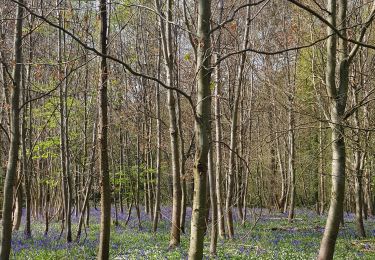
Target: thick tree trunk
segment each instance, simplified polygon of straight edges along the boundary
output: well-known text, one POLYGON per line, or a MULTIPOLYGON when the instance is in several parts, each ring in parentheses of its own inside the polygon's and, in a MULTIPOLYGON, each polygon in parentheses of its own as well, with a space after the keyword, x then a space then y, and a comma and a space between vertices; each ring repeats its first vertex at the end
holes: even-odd
POLYGON ((206 218, 206 192, 207 170, 208 150, 209 152, 210 120, 211 99, 210 88, 211 75, 210 62, 210 24, 211 10, 210 1, 200 0, 198 3, 198 29, 197 38, 198 42, 196 70, 197 76, 197 108, 195 116, 195 125, 196 147, 194 166, 193 170, 194 178, 194 193, 192 214, 190 242, 189 255, 189 259, 194 260, 199 260, 203 258, 204 236, 206 229, 205 216, 206 218))
POLYGON ((13 189, 17 168, 19 152, 20 136, 20 112, 19 110, 20 94, 21 72, 22 68, 22 29, 24 13, 22 8, 23 0, 19 0, 20 4, 17 5, 17 9, 15 27, 14 50, 14 61, 13 84, 10 102, 11 107, 10 108, 10 124, 11 134, 10 147, 4 186, 2 217, 1 245, 0 254, 0 259, 7 260, 9 257, 11 248, 12 226, 12 215, 13 193, 13 189))
MULTIPOLYGON (((336 86, 336 61, 337 55, 336 36, 329 26, 326 33, 333 36, 328 38, 327 43, 326 87, 330 100, 330 124, 332 135, 332 181, 330 207, 324 232, 320 247, 318 259, 321 260, 332 259, 334 253, 336 241, 340 224, 343 218, 343 207, 345 188, 345 179, 346 157, 343 120, 347 98, 348 85, 349 81, 349 64, 347 46, 347 41, 339 39, 340 53, 339 77, 338 88, 336 86)), ((346 28, 346 16, 347 0, 340 0, 338 5, 339 9, 339 16, 342 28, 346 28)), ((328 0, 327 10, 331 13, 328 17, 329 22, 336 27, 336 0, 328 0)), ((346 29, 341 32, 346 37, 346 29)))
POLYGON ((335 125, 335 126, 332 130, 332 185, 330 206, 325 230, 322 240, 320 248, 319 255, 318 259, 324 260, 333 258, 334 249, 337 236, 342 216, 343 210, 343 206, 345 186, 345 144, 343 134, 343 127, 339 125, 335 125))

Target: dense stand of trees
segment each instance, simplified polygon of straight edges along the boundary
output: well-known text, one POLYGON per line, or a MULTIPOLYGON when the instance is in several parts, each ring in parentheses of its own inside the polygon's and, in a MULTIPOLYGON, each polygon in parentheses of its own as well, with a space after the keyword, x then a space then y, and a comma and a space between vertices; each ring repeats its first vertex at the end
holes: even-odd
POLYGON ((319 252, 318 259, 332 259, 338 232, 345 211, 355 212, 358 236, 365 237, 364 220, 374 213, 373 175, 375 163, 373 134, 375 121, 372 111, 375 77, 375 37, 372 23, 375 17, 375 1, 320 0, 314 1, 283 0, 197 1, 176 0, 134 1, 76 1, 2 0, 0 7, 0 93, 0 143, 2 222, 0 259, 9 259, 12 231, 20 228, 22 208, 26 208, 24 232, 27 237, 32 237, 32 222, 37 219, 44 221, 47 234, 50 221, 59 221, 67 242, 79 241, 82 229, 89 226, 91 208, 101 206, 100 241, 98 259, 108 259, 111 217, 118 226, 118 212, 136 212, 139 228, 143 227, 139 213, 144 209, 153 223, 152 232, 157 232, 163 206, 172 206, 169 245, 171 249, 179 246, 181 233, 186 232, 186 209, 192 207, 189 259, 202 259, 204 237, 210 236, 210 253, 215 256, 218 237, 222 239, 235 239, 234 214, 242 225, 248 224, 248 213, 251 208, 261 208, 288 213, 288 221, 293 222, 296 207, 310 208, 320 214, 329 213, 319 252), (79 216, 78 231, 73 235, 71 215, 79 216))

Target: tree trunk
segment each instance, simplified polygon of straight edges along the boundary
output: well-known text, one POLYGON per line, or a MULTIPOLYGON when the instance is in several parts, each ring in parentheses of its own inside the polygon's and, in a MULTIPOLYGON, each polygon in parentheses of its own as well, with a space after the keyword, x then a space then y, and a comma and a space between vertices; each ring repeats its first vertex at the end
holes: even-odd
MULTIPOLYGON (((221 141, 222 137, 221 128, 221 111, 220 107, 221 83, 221 67, 219 62, 216 67, 216 71, 215 78, 216 82, 215 95, 215 121, 216 143, 216 189, 217 201, 218 219, 218 223, 219 235, 221 239, 225 238, 225 224, 223 208, 223 204, 224 200, 223 198, 223 194, 222 165, 222 146, 221 141)), ((221 31, 220 29, 217 41, 216 52, 216 61, 220 60, 221 42, 221 31)), ((223 12, 224 4, 224 0, 219 0, 219 10, 220 8, 218 23, 219 25, 222 21, 223 12)))
POLYGON ((217 236, 218 232, 217 221, 217 212, 218 214, 217 207, 216 195, 215 178, 216 180, 215 175, 213 164, 213 153, 212 148, 214 147, 212 144, 209 152, 208 155, 208 173, 209 181, 210 193, 211 215, 211 232, 210 249, 210 253, 213 257, 214 256, 216 255, 217 243, 217 236))
MULTIPOLYGON (((153 228, 153 232, 156 232, 158 224, 160 212, 160 204, 161 182, 160 163, 161 157, 160 159, 161 153, 161 135, 160 102, 160 87, 158 83, 156 86, 156 113, 157 121, 156 125, 157 131, 156 135, 157 140, 156 155, 156 189, 155 200, 154 211, 153 228)), ((159 47, 158 64, 158 79, 160 76, 160 49, 159 47)))
POLYGON ((13 190, 14 182, 17 169, 20 139, 20 116, 19 112, 20 92, 21 73, 22 65, 22 29, 24 13, 22 8, 23 0, 20 0, 17 7, 15 27, 14 50, 14 60, 13 83, 10 104, 10 124, 11 134, 10 147, 4 186, 2 217, 1 245, 0 254, 0 259, 8 260, 9 258, 11 248, 12 226, 12 216, 13 190))
POLYGON ((193 170, 194 178, 194 193, 191 226, 190 244, 189 253, 189 259, 194 260, 199 260, 203 258, 204 236, 206 228, 205 218, 206 214, 206 189, 208 153, 209 149, 210 123, 211 96, 210 89, 211 74, 210 63, 210 37, 209 33, 210 29, 211 10, 210 1, 200 0, 198 3, 198 29, 197 38, 198 42, 196 70, 197 76, 197 108, 195 116, 195 127, 196 145, 195 158, 193 170))
MULTIPOLYGON (((168 101, 170 142, 171 148, 171 159, 173 183, 172 208, 172 216, 171 231, 169 247, 173 248, 180 245, 180 240, 181 195, 180 171, 179 154, 178 131, 175 98, 173 90, 168 90, 168 101)), ((174 66, 174 56, 172 52, 172 31, 171 29, 173 2, 172 0, 168 0, 166 6, 166 19, 165 24, 162 18, 159 19, 161 34, 166 73, 167 86, 175 86, 174 77, 173 78, 174 72, 173 70, 174 66)), ((160 15, 162 14, 161 6, 159 0, 156 0, 157 9, 160 15)))
POLYGON ((138 222, 138 229, 141 230, 141 226, 140 207, 140 168, 141 164, 140 159, 140 147, 139 132, 137 135, 137 145, 136 149, 137 153, 136 162, 137 169, 136 176, 136 190, 133 194, 135 198, 135 205, 138 222))
MULTIPOLYGON (((32 173, 32 143, 32 106, 31 101, 24 109, 23 113, 22 132, 22 153, 24 177, 25 197, 25 212, 26 210, 24 233, 26 238, 31 237, 31 182, 30 184, 32 173), (29 121, 28 132, 27 128, 26 114, 28 111, 29 121), (27 155, 27 144, 29 147, 29 155, 27 155), (28 133, 28 143, 26 143, 27 138, 26 137, 27 131, 28 133)), ((30 65, 27 66, 26 77, 27 82, 23 97, 25 102, 32 97, 31 94, 31 73, 33 57, 33 42, 32 33, 29 36, 29 42, 28 61, 30 65)), ((30 18, 30 29, 33 25, 33 15, 30 18)))
MULTIPOLYGON (((70 215, 71 211, 71 191, 70 178, 67 167, 69 167, 67 145, 68 144, 67 137, 67 121, 68 123, 67 114, 67 103, 66 105, 67 97, 67 79, 63 79, 67 75, 66 66, 65 64, 65 73, 63 72, 62 67, 63 61, 62 59, 65 54, 65 34, 59 28, 58 33, 58 42, 57 46, 58 50, 58 77, 63 81, 60 87, 59 96, 60 122, 60 156, 61 160, 62 180, 65 218, 64 216, 63 220, 65 223, 64 227, 66 227, 66 236, 67 242, 72 242, 71 233, 71 219, 70 215)), ((60 9, 58 11, 58 22, 60 27, 63 28, 65 27, 65 22, 60 9)), ((56 4, 61 6, 61 1, 56 4)))
POLYGON ((90 213, 86 212, 88 209, 88 202, 89 202, 92 183, 92 181, 94 173, 95 162, 96 150, 96 143, 97 129, 96 122, 95 122, 93 127, 93 131, 92 148, 89 169, 89 177, 85 194, 84 199, 81 210, 81 213, 79 219, 76 238, 76 241, 79 241, 80 237, 85 214, 89 214, 90 213))
MULTIPOLYGON (((235 158, 237 155, 237 129, 238 113, 241 91, 243 76, 244 67, 246 59, 246 53, 244 52, 241 56, 240 64, 238 68, 238 72, 236 80, 236 86, 234 95, 234 101, 231 120, 230 144, 229 159, 228 184, 228 188, 226 200, 226 213, 228 233, 230 239, 234 239, 234 234, 232 210, 232 204, 234 189, 234 178, 235 170, 239 173, 239 167, 235 168, 235 158)), ((250 5, 247 8, 247 19, 245 32, 242 45, 242 49, 246 49, 248 45, 249 32, 250 26, 250 5)))
POLYGON ((185 164, 186 160, 184 152, 185 150, 182 126, 182 114, 180 101, 180 97, 177 93, 177 103, 178 129, 180 144, 179 154, 180 166, 180 177, 182 178, 181 183, 181 205, 180 224, 180 228, 181 232, 185 233, 186 212, 187 206, 187 195, 185 169, 185 164))
POLYGON ((22 211, 23 192, 22 185, 21 172, 23 172, 23 168, 22 164, 19 164, 19 172, 15 188, 16 196, 15 201, 15 205, 13 217, 13 231, 18 231, 21 223, 22 211))
MULTIPOLYGON (((108 160, 108 142, 107 138, 108 128, 108 101, 107 99, 108 71, 107 61, 105 57, 101 57, 100 71, 99 102, 99 137, 98 135, 99 147, 100 183, 101 193, 101 211, 100 234, 99 250, 97 260, 104 260, 109 259, 110 226, 111 222, 111 197, 109 173, 108 160)), ((105 55, 107 54, 107 32, 108 34, 107 25, 108 21, 107 16, 107 4, 106 0, 100 0, 100 39, 101 53, 105 55)))
POLYGON ((370 216, 374 216, 375 215, 373 199, 372 191, 371 186, 372 179, 371 172, 372 167, 373 163, 371 158, 370 160, 370 164, 369 169, 366 169, 365 174, 365 196, 367 204, 367 209, 368 213, 370 216))
POLYGON ((324 142, 323 135, 323 129, 322 122, 320 122, 319 125, 319 166, 320 186, 320 198, 319 196, 320 204, 320 215, 323 215, 325 210, 325 196, 326 198, 325 189, 325 181, 324 162, 324 158, 323 153, 324 151, 323 146, 324 142))
MULTIPOLYGON (((345 169, 346 157, 344 133, 344 128, 342 122, 346 104, 348 84, 349 79, 348 75, 349 63, 347 55, 347 42, 344 40, 339 40, 340 46, 340 55, 339 78, 338 89, 336 86, 336 57, 337 52, 336 39, 337 37, 330 27, 326 30, 328 35, 332 35, 327 40, 326 86, 330 101, 330 124, 332 135, 332 181, 330 207, 324 232, 320 247, 318 259, 321 260, 332 259, 334 253, 337 236, 339 228, 343 215, 343 207, 345 188, 345 169)), ((347 0, 339 0, 339 15, 342 28, 342 34, 346 37, 346 18, 347 0)), ((327 20, 334 26, 336 26, 336 0, 328 0, 327 9, 330 13, 327 20)))
MULTIPOLYGON (((356 223, 357 235, 362 238, 366 237, 366 235, 363 220, 363 187, 362 183, 363 171, 363 165, 365 154, 360 145, 361 143, 361 134, 359 130, 361 126, 359 120, 359 113, 358 108, 354 113, 353 118, 355 129, 353 129, 353 138, 354 160, 353 169, 355 184, 355 205, 356 223)), ((353 88, 353 104, 358 106, 358 92, 356 88, 353 88)))
POLYGON ((291 179, 290 180, 290 196, 288 217, 288 221, 290 222, 292 221, 294 217, 295 199, 295 167, 294 163, 295 159, 295 143, 294 130, 295 124, 293 110, 293 101, 294 97, 289 97, 289 128, 288 132, 289 154, 289 175, 291 179))

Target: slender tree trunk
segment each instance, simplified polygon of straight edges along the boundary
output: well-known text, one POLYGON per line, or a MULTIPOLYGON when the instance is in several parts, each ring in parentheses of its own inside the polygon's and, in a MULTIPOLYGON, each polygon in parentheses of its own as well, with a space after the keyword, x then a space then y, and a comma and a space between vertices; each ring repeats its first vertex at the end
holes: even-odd
POLYGON ((50 187, 48 186, 46 186, 46 196, 45 209, 44 213, 45 211, 45 229, 44 234, 47 235, 49 231, 49 213, 50 207, 49 209, 50 205, 50 187))
POLYGON ((136 179, 136 190, 133 194, 135 197, 135 205, 138 222, 138 229, 141 230, 141 226, 140 209, 140 168, 141 164, 140 159, 141 158, 140 153, 140 147, 139 132, 137 135, 137 155, 136 162, 137 166, 136 179))
POLYGON ((120 210, 123 215, 124 211, 123 198, 124 188, 124 184, 123 182, 125 174, 124 173, 124 159, 125 161, 124 154, 124 140, 122 132, 122 130, 120 127, 120 132, 119 136, 120 140, 120 178, 119 189, 118 194, 119 198, 120 210))
POLYGON ((373 198, 371 186, 372 179, 371 172, 372 167, 373 163, 371 158, 370 160, 370 166, 367 167, 370 169, 366 169, 365 172, 365 195, 367 207, 368 208, 364 210, 367 210, 369 215, 372 216, 374 216, 375 215, 374 208, 373 198))
MULTIPOLYGON (((101 199, 101 211, 100 234, 99 250, 97 260, 105 260, 109 259, 109 253, 111 210, 111 196, 109 175, 108 156, 108 142, 107 138, 108 128, 108 99, 107 95, 108 75, 108 69, 106 57, 101 57, 100 72, 101 72, 99 92, 99 134, 98 138, 99 144, 99 153, 100 177, 101 199)), ((108 37, 107 35, 108 31, 107 26, 108 21, 107 14, 107 0, 100 0, 100 39, 101 53, 105 55, 107 54, 107 41, 108 37)))
POLYGON ((22 183, 22 179, 21 173, 23 172, 23 168, 22 164, 19 164, 19 171, 18 175, 16 179, 15 193, 16 193, 14 213, 13 214, 13 231, 18 231, 21 223, 22 211, 23 192, 22 183))
MULTIPOLYGON (((354 133, 353 139, 354 145, 353 143, 354 155, 354 165, 353 163, 355 186, 355 207, 356 221, 357 235, 362 238, 366 237, 366 235, 363 220, 363 187, 362 183, 363 171, 363 164, 365 155, 360 145, 361 142, 360 137, 361 133, 360 132, 359 112, 358 109, 354 113, 353 118, 355 129, 353 129, 353 135, 354 133)), ((357 89, 353 88, 353 104, 358 106, 358 93, 357 89)))
MULTIPOLYGON (((160 212, 160 204, 161 182, 160 163, 161 157, 160 159, 161 153, 161 135, 160 102, 160 87, 158 83, 156 86, 156 113, 157 121, 156 125, 157 131, 156 135, 157 137, 156 158, 156 186, 155 203, 153 225, 153 232, 156 232, 158 224, 160 212)), ((160 49, 159 47, 158 64, 158 79, 160 76, 160 49)))
MULTIPOLYGON (((172 163, 173 185, 172 220, 171 234, 170 243, 171 248, 178 246, 180 243, 180 225, 181 203, 181 194, 180 173, 179 156, 178 133, 176 116, 175 105, 175 99, 173 91, 169 90, 168 93, 168 102, 170 122, 170 137, 171 143, 172 163)), ((172 77, 173 72, 170 67, 168 74, 172 77)), ((171 83, 171 79, 166 81, 171 83)))
MULTIPOLYGON (((168 103, 170 135, 171 154, 172 174, 173 179, 172 212, 172 220, 169 247, 173 248, 180 245, 180 235, 181 195, 180 170, 179 154, 178 131, 176 109, 176 102, 173 90, 168 90, 168 103)), ((173 2, 172 0, 168 0, 166 6, 166 20, 160 18, 159 20, 161 32, 163 51, 167 78, 166 80, 168 86, 175 86, 174 77, 173 78, 174 72, 173 70, 174 66, 174 57, 172 47, 172 32, 171 27, 173 2)), ((156 0, 156 4, 159 14, 162 15, 161 7, 159 0, 156 0)))
MULTIPOLYGON (((22 124, 22 153, 24 177, 25 197, 25 211, 26 211, 24 231, 25 237, 27 238, 31 237, 31 182, 30 184, 32 173, 32 133, 32 106, 31 102, 25 106, 23 113, 22 124), (27 130, 27 123, 26 116, 27 112, 29 117, 28 121, 29 123, 27 130), (27 155, 27 146, 29 146, 29 155, 27 155), (28 135, 28 141, 27 138, 27 133, 28 135)), ((31 78, 33 55, 33 48, 34 46, 32 34, 30 34, 29 39, 28 60, 29 64, 26 68, 26 89, 23 90, 23 101, 25 102, 32 97, 31 90, 31 78)), ((32 17, 31 15, 29 23, 31 28, 33 27, 34 21, 33 15, 32 17)))
POLYGON ((355 159, 354 167, 355 181, 355 203, 356 223, 357 235, 362 238, 366 237, 366 234, 364 226, 363 217, 363 191, 362 178, 361 159, 356 152, 355 159))
POLYGON ((21 81, 22 59, 22 31, 24 12, 23 8, 21 6, 24 0, 20 0, 17 7, 15 27, 14 50, 14 60, 13 83, 10 104, 10 124, 11 134, 10 147, 4 186, 2 217, 1 245, 0 254, 0 259, 4 260, 8 260, 9 258, 11 248, 12 226, 12 215, 13 193, 13 189, 17 168, 19 152, 20 136, 20 113, 19 109, 21 81))
POLYGON ((294 217, 295 199, 295 168, 294 164, 295 158, 295 145, 294 128, 295 122, 294 124, 293 103, 293 98, 295 97, 290 97, 289 112, 289 127, 288 131, 289 157, 289 175, 291 179, 290 182, 290 196, 288 217, 288 221, 290 222, 292 221, 294 217))
POLYGON ((94 173, 95 162, 96 150, 96 145, 97 129, 96 122, 95 122, 93 127, 93 131, 91 157, 89 163, 89 177, 83 203, 81 209, 78 225, 76 239, 76 241, 79 241, 80 237, 85 214, 88 214, 87 209, 88 211, 88 202, 89 202, 92 183, 92 181, 94 173))
MULTIPOLYGON (((65 53, 65 34, 60 29, 58 32, 58 62, 59 66, 58 71, 58 76, 63 82, 60 87, 59 97, 60 115, 60 152, 62 175, 63 196, 64 200, 64 213, 65 215, 63 219, 65 223, 64 227, 66 227, 66 236, 67 242, 72 242, 71 233, 71 188, 69 172, 69 163, 67 147, 68 143, 67 136, 67 121, 68 123, 67 114, 67 79, 63 79, 65 74, 66 76, 67 74, 66 64, 65 67, 65 72, 63 72, 62 65, 62 58, 65 53)), ((58 12, 59 27, 64 28, 65 26, 65 18, 62 14, 60 9, 58 12)), ((56 4, 61 5, 61 3, 59 2, 56 4)))
MULTIPOLYGON (((231 122, 230 143, 229 160, 228 183, 228 188, 226 200, 226 213, 228 233, 230 239, 234 239, 234 234, 232 210, 232 204, 234 189, 234 178, 235 170, 239 173, 239 167, 235 168, 235 161, 237 150, 237 130, 238 112, 240 100, 241 91, 243 76, 244 67, 246 59, 246 53, 241 54, 241 58, 236 81, 236 86, 234 96, 234 102, 232 112, 231 122)), ((247 19, 245 32, 242 45, 242 49, 246 49, 248 45, 248 41, 250 28, 250 5, 247 8, 247 19)))
MULTIPOLYGON (((148 170, 147 175, 147 194, 149 202, 149 212, 150 220, 154 219, 153 218, 154 209, 153 186, 153 181, 154 177, 152 172, 148 170)), ((151 139, 153 135, 152 130, 152 118, 149 122, 148 137, 148 144, 147 161, 148 169, 153 169, 152 146, 151 148, 151 139)), ((151 109, 151 105, 150 103, 150 107, 151 109)))
POLYGON ((288 182, 287 178, 288 174, 287 174, 283 163, 283 159, 281 153, 280 143, 280 139, 281 138, 277 137, 276 142, 276 146, 278 161, 279 168, 281 179, 281 193, 280 198, 278 203, 280 212, 283 212, 287 199, 287 190, 288 182))
POLYGON ((211 99, 210 86, 211 77, 210 60, 211 56, 210 49, 210 37, 209 33, 210 29, 211 9, 210 1, 200 0, 198 3, 198 29, 197 38, 198 42, 196 72, 197 70, 197 105, 195 125, 196 147, 193 171, 194 177, 194 193, 192 214, 190 240, 189 259, 194 260, 199 260, 203 258, 204 236, 206 229, 205 217, 206 215, 206 192, 207 166, 209 146, 210 126, 211 99))
MULTIPOLYGON (((221 110, 220 106, 221 84, 221 67, 219 62, 216 67, 215 80, 216 80, 215 97, 215 121, 216 143, 216 191, 217 199, 218 221, 218 229, 220 238, 225 238, 225 224, 223 206, 224 199, 223 194, 222 165, 222 146, 221 141, 222 137, 221 128, 221 110)), ((217 38, 216 55, 216 61, 220 60, 221 42, 221 29, 217 38)), ((219 14, 218 25, 222 22, 223 11, 224 5, 224 0, 219 0, 219 14)))
POLYGON ((208 155, 208 171, 209 183, 210 193, 211 215, 211 232, 210 249, 210 253, 213 257, 214 256, 216 255, 217 247, 217 237, 218 233, 217 218, 217 207, 216 194, 215 179, 216 181, 213 163, 213 153, 212 148, 214 147, 212 144, 208 155))
POLYGON ((320 215, 323 215, 325 210, 325 196, 326 198, 325 189, 325 175, 324 168, 323 145, 324 140, 323 137, 323 129, 322 122, 320 122, 319 125, 319 166, 320 186, 320 215))
POLYGON ((185 144, 183 136, 182 123, 182 114, 180 102, 180 97, 181 96, 177 95, 177 112, 178 120, 177 118, 178 124, 178 129, 180 144, 179 154, 180 166, 180 177, 182 178, 181 183, 181 209, 180 226, 181 232, 185 233, 186 212, 187 206, 187 195, 185 169, 185 164, 186 160, 184 152, 185 148, 184 144, 185 144))

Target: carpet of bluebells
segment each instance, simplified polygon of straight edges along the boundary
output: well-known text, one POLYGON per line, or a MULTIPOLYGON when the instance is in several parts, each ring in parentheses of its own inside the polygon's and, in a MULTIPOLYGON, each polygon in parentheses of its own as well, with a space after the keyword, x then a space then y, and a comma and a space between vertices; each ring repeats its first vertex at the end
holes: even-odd
MULTIPOLYGON (((321 237, 324 230, 325 216, 318 216, 314 212, 306 210, 297 210, 296 218, 293 223, 288 223, 286 214, 276 213, 271 213, 266 210, 255 209, 257 210, 249 210, 246 226, 235 224, 236 237, 234 241, 218 240, 218 248, 217 259, 316 259, 321 237)), ((162 218, 157 234, 150 232, 151 224, 148 216, 142 211, 142 228, 138 229, 138 222, 134 212, 127 226, 124 225, 127 215, 119 212, 119 226, 112 225, 110 252, 112 259, 187 259, 187 254, 189 242, 189 227, 187 233, 182 235, 181 247, 171 251, 168 248, 171 208, 163 207, 162 212, 162 218)), ((44 235, 44 225, 42 221, 33 221, 32 228, 32 238, 26 239, 23 234, 23 226, 17 231, 13 233, 12 246, 12 259, 37 259, 41 260, 74 259, 95 259, 99 238, 99 223, 100 211, 92 208, 90 226, 83 233, 79 242, 65 243, 64 236, 60 237, 61 223, 52 222, 48 234, 44 235)), ((369 218, 365 224, 368 237, 364 239, 356 238, 354 218, 353 214, 345 214, 345 225, 340 231, 335 254, 335 259, 375 259, 375 218, 369 218)), ((209 259, 209 237, 206 235, 205 248, 205 258, 209 259)), ((72 230, 75 239, 78 219, 73 217, 73 225, 72 230)), ((191 211, 187 210, 190 217, 191 211)))

